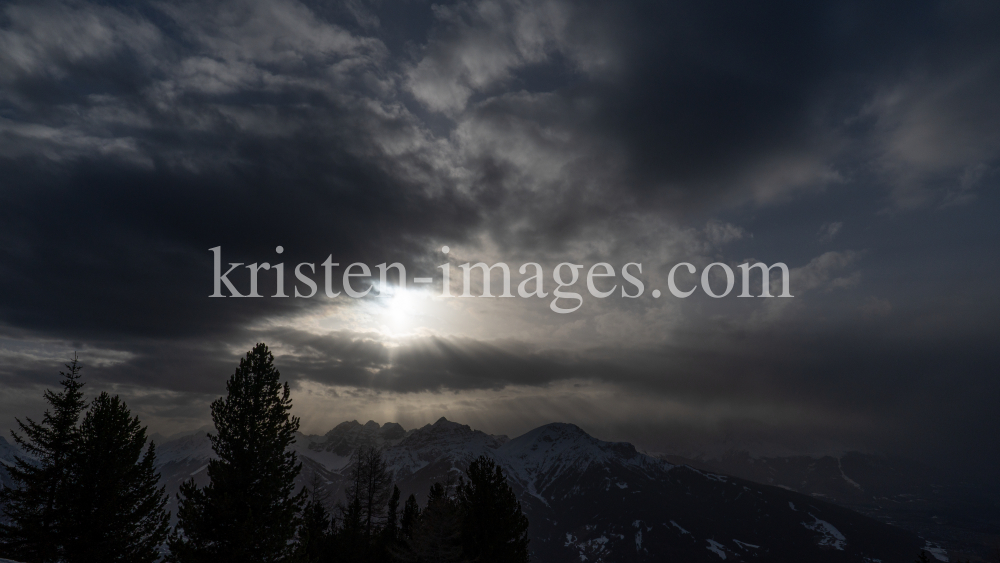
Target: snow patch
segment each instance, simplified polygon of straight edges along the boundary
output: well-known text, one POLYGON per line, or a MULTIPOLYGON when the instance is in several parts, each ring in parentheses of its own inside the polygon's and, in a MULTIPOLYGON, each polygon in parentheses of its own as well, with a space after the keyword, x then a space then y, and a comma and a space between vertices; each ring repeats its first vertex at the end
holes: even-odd
POLYGON ((609 539, 605 536, 602 535, 601 537, 584 542, 582 545, 593 546, 599 546, 598 549, 602 549, 608 543, 609 539))
POLYGON ((835 549, 843 551, 846 544, 846 539, 841 532, 828 522, 819 519, 810 513, 809 515, 814 518, 815 522, 811 524, 803 522, 802 525, 806 528, 820 533, 821 537, 818 543, 819 547, 831 547, 835 549))
POLYGON ((840 472, 843 479, 850 484, 860 490, 863 490, 861 486, 856 482, 849 478, 844 472, 841 464, 841 460, 842 459, 838 458, 838 468, 840 472))
POLYGON ((724 476, 711 473, 703 472, 694 468, 690 466, 684 466, 687 468, 703 476, 708 479, 724 483, 726 483, 728 479, 724 476))
POLYGON ((735 543, 742 548, 747 549, 745 548, 758 549, 760 546, 747 543, 739 541, 740 540, 733 539, 734 544, 735 543))
POLYGON ((529 481, 526 488, 526 492, 532 496, 540 500, 546 507, 550 507, 550 506, 547 500, 536 491, 535 485, 533 481, 529 481))
POLYGON ((670 520, 670 523, 679 530, 683 534, 691 535, 689 531, 688 531, 672 520, 670 520))
POLYGON ((723 545, 713 540, 707 540, 708 544, 707 549, 718 555, 721 559, 725 560, 726 556, 725 549, 723 545))
MULTIPOLYGON (((604 535, 596 538, 581 542, 578 538, 567 532, 564 547, 575 547, 578 551, 582 561, 586 561, 588 553, 599 561, 601 558, 606 556, 608 546, 610 539, 604 535)), ((617 535, 618 539, 623 539, 624 535, 617 535)), ((613 537, 617 536, 614 534, 609 534, 613 537)))
POLYGON ((942 548, 938 545, 934 543, 927 541, 923 549, 932 555, 936 560, 944 562, 948 562, 949 560, 946 550, 942 548))

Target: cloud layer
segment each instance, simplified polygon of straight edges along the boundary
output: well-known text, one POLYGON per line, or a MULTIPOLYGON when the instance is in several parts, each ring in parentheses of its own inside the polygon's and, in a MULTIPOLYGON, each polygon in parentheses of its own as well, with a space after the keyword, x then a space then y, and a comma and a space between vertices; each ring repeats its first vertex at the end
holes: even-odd
MULTIPOLYGON (((456 411, 501 433, 560 418, 656 449, 745 429, 802 444, 832 443, 928 457, 967 456, 995 463, 995 361, 996 191, 1000 153, 998 8, 988 3, 821 4, 641 3, 483 1, 325 4, 290 0, 228 0, 224 2, 8 3, 0 16, 0 398, 3 412, 20 415, 37 412, 38 386, 54 384, 59 363, 79 350, 95 388, 115 387, 157 426, 199 426, 237 358, 257 340, 273 345, 282 372, 295 382, 299 407, 324 422, 368 409, 418 422, 456 411), (210 299, 213 246, 230 262, 367 262, 404 262, 411 275, 437 275, 437 265, 480 261, 520 263, 642 263, 646 297, 591 299, 574 315, 553 315, 546 300, 435 299, 421 292, 367 299, 210 299), (750 260, 789 264, 794 300, 649 298, 676 262, 737 264, 750 260)), ((274 292, 272 277, 264 276, 261 292, 274 292)))

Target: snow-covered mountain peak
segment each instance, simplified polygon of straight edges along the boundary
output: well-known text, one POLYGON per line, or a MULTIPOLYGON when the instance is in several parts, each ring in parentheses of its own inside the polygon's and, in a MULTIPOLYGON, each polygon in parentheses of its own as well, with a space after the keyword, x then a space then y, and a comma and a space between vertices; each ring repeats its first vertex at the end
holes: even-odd
POLYGON ((450 421, 443 417, 435 422, 407 432, 405 437, 386 452, 387 460, 398 476, 411 474, 437 461, 445 461, 451 467, 457 468, 484 454, 495 456, 495 452, 507 441, 507 436, 494 436, 478 430, 474 430, 470 426, 450 421))
POLYGON ((450 421, 445 417, 441 417, 432 424, 427 424, 419 429, 423 431, 426 430, 436 432, 442 432, 446 431, 457 432, 471 432, 472 430, 470 426, 456 422, 450 421))
POLYGON ((315 452, 324 452, 343 457, 349 457, 354 450, 363 445, 374 445, 378 447, 389 447, 399 442, 406 434, 405 430, 397 423, 388 422, 383 425, 371 420, 363 425, 355 420, 340 423, 326 434, 323 439, 312 439, 308 445, 308 449, 315 452))
POLYGON ((563 423, 551 423, 532 430, 521 436, 514 438, 504 445, 503 452, 505 456, 518 459, 536 465, 550 463, 560 458, 567 457, 577 458, 589 453, 593 456, 600 456, 601 452, 597 440, 575 425, 563 423))
POLYGON ((474 430, 470 426, 450 421, 443 417, 435 422, 409 432, 403 440, 399 442, 399 447, 405 448, 426 454, 440 455, 456 448, 460 450, 471 449, 479 449, 483 446, 493 449, 498 448, 503 443, 502 439, 478 430, 474 430))
POLYGON ((511 440, 503 448, 504 455, 518 458, 526 461, 533 459, 539 461, 561 459, 576 462, 604 461, 610 459, 615 459, 623 461, 630 460, 639 455, 632 444, 624 442, 607 442, 596 439, 574 424, 562 423, 550 423, 511 440))
POLYGON ((381 427, 377 422, 370 420, 363 425, 356 420, 342 422, 325 434, 326 438, 342 438, 352 436, 368 436, 377 435, 381 427))
POLYGON ((345 421, 339 424, 325 434, 328 437, 334 435, 342 435, 350 431, 355 428, 362 426, 356 419, 351 421, 345 421))
POLYGON ((541 491, 561 476, 568 473, 582 474, 592 466, 625 466, 644 471, 653 470, 667 470, 672 466, 666 462, 638 453, 632 444, 623 442, 608 442, 596 439, 574 424, 552 423, 535 429, 504 444, 499 451, 511 475, 534 495, 536 491, 541 491))

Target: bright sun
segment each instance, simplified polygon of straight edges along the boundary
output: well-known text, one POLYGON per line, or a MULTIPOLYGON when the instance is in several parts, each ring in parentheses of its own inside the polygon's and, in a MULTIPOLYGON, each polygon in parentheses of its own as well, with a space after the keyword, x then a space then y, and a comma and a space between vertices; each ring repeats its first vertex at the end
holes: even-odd
POLYGON ((385 315, 389 325, 396 330, 408 328, 417 312, 417 308, 419 297, 412 291, 402 288, 396 287, 390 297, 389 295, 385 307, 385 315))

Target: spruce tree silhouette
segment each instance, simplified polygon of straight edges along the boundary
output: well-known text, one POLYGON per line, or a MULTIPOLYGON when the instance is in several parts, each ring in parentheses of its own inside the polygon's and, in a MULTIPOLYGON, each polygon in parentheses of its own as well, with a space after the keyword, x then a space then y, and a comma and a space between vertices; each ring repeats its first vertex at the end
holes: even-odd
POLYGON ((169 516, 165 509, 167 497, 162 486, 158 486, 159 476, 155 468, 155 444, 146 442, 146 431, 137 417, 132 417, 127 405, 117 397, 103 393, 93 401, 80 426, 78 447, 74 452, 69 483, 68 504, 65 509, 62 542, 64 546, 64 560, 68 563, 111 562, 130 563, 153 563, 161 558, 160 548, 167 536, 169 516))
POLYGON ((369 563, 391 563, 396 560, 396 555, 400 550, 398 535, 399 531, 398 524, 398 515, 400 492, 398 487, 394 485, 390 498, 386 505, 384 520, 378 534, 372 538, 372 548, 369 553, 369 563))
POLYGON ((291 403, 289 385, 280 383, 280 374, 273 365, 273 356, 262 342, 248 353, 227 383, 227 397, 212 402, 211 412, 218 433, 209 436, 216 458, 210 461, 207 468, 210 484, 201 490, 191 480, 182 485, 179 493, 178 523, 168 542, 171 550, 169 560, 181 563, 274 563, 294 560, 294 540, 306 491, 293 494, 294 479, 302 470, 295 453, 288 450, 299 427, 299 418, 290 416, 291 403))
POLYGON ((340 561, 351 563, 365 561, 368 551, 368 541, 364 534, 364 523, 360 497, 357 497, 346 506, 340 505, 340 509, 342 526, 336 531, 335 539, 338 550, 337 555, 340 561))
POLYGON ((399 520, 398 522, 400 493, 398 486, 393 485, 393 491, 387 505, 385 524, 382 531, 383 541, 388 548, 394 548, 399 538, 399 520))
POLYGON ((400 523, 400 529, 399 531, 400 539, 404 541, 412 539, 413 533, 419 520, 420 514, 420 510, 417 499, 414 494, 410 494, 405 503, 400 523))
POLYGON ((46 563, 59 560, 63 555, 61 538, 65 527, 64 514, 68 501, 70 468, 78 437, 78 422, 85 403, 81 390, 83 384, 80 380, 81 366, 75 356, 67 366, 68 372, 61 372, 63 389, 58 394, 46 389, 43 397, 52 409, 45 412, 40 423, 26 418, 24 422, 17 420, 20 433, 13 433, 14 442, 30 457, 18 457, 8 471, 16 486, 0 490, 0 502, 7 522, 0 525, 0 555, 32 563, 46 563))
POLYGON ((463 480, 458 489, 458 502, 461 508, 461 533, 464 555, 467 560, 485 563, 526 563, 528 559, 528 519, 523 513, 516 495, 508 483, 501 468, 490 458, 484 455, 473 461, 466 471, 468 481, 463 480))
POLYGON ((320 563, 334 560, 332 556, 335 549, 331 517, 325 506, 326 496, 319 492, 319 483, 314 483, 309 499, 303 510, 302 522, 297 535, 297 561, 301 563, 320 563))
POLYGON ((401 558, 407 561, 433 561, 437 563, 456 563, 464 561, 461 539, 461 508, 452 494, 451 484, 434 483, 429 492, 426 508, 421 511, 419 519, 407 544, 408 549, 401 558))

